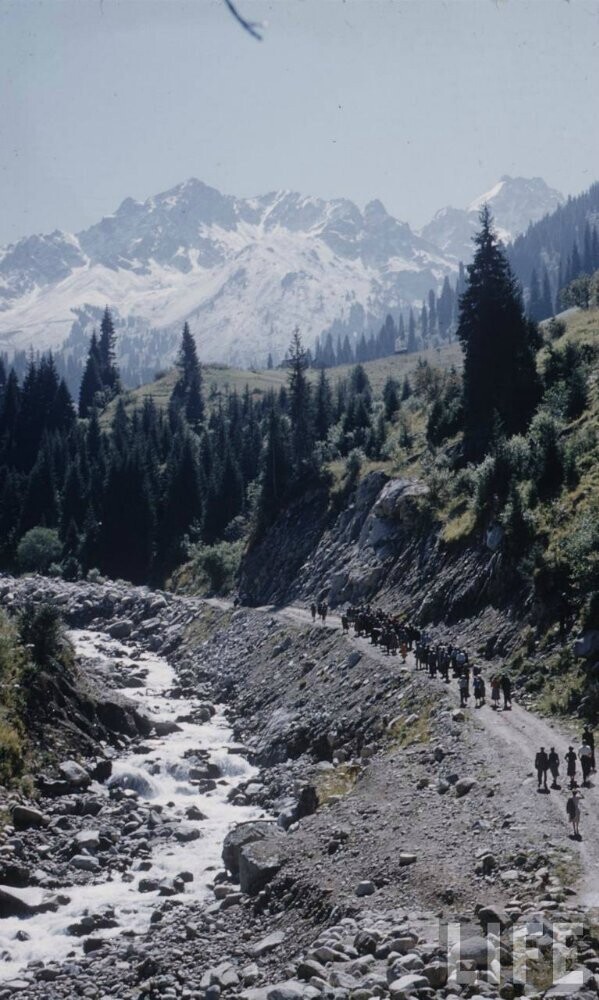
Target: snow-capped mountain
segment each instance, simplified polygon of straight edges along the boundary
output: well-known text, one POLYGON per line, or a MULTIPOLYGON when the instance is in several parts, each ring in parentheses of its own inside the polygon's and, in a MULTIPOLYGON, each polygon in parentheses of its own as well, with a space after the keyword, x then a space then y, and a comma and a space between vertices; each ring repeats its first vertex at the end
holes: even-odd
POLYGON ((188 320, 204 359, 240 364, 263 363, 268 351, 282 357, 296 325, 308 345, 335 321, 360 323, 360 330, 389 311, 422 297, 455 267, 438 250, 404 223, 391 217, 380 202, 373 201, 362 211, 346 200, 326 201, 284 191, 246 200, 230 197, 193 179, 142 203, 127 198, 114 214, 75 236, 60 232, 24 239, 0 252, 0 350, 58 348, 67 337, 76 318, 79 330, 86 309, 95 320, 96 310, 108 304, 130 329, 171 331, 174 350, 184 320, 188 320))
POLYGON ((480 209, 485 203, 489 205, 498 234, 505 244, 511 242, 528 228, 528 224, 536 222, 556 209, 565 200, 559 192, 551 188, 540 178, 513 178, 506 175, 488 191, 478 197, 465 209, 444 208, 437 212, 433 219, 421 231, 420 235, 435 245, 446 255, 455 260, 470 261, 472 257, 472 237, 478 228, 480 209))
POLYGON ((245 365, 263 364, 268 351, 281 358, 297 325, 307 345, 329 328, 358 334, 379 324, 388 312, 419 301, 456 270, 458 260, 470 260, 480 205, 488 201, 503 239, 509 240, 563 201, 542 179, 505 178, 463 210, 445 208, 419 234, 387 213, 380 201, 371 201, 362 212, 353 202, 339 199, 327 201, 286 191, 244 200, 225 195, 194 178, 142 203, 128 197, 114 214, 76 235, 61 232, 32 236, 0 250, 0 350, 60 348, 67 339, 82 347, 105 304, 110 305, 131 358, 144 355, 146 370, 172 361, 184 320, 188 320, 203 359, 245 365))

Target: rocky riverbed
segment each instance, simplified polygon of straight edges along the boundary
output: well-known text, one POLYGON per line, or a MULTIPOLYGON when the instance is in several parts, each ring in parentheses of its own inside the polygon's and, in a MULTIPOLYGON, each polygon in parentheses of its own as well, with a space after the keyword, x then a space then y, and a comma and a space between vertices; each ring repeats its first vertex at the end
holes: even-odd
POLYGON ((596 994, 599 948, 588 909, 577 897, 580 874, 589 875, 594 858, 569 841, 560 801, 535 795, 515 720, 495 720, 456 708, 455 693, 368 647, 331 629, 315 628, 298 613, 208 607, 203 602, 117 585, 68 584, 31 578, 1 583, 0 596, 9 609, 50 598, 63 609, 94 704, 113 703, 134 723, 82 745, 75 733, 70 758, 45 754, 46 772, 37 775, 40 794, 33 799, 6 793, 4 806, 9 818, 0 839, 0 931, 4 961, 0 997, 176 998, 206 1000, 242 994, 246 1000, 418 998, 542 994, 562 980, 552 995, 596 994))

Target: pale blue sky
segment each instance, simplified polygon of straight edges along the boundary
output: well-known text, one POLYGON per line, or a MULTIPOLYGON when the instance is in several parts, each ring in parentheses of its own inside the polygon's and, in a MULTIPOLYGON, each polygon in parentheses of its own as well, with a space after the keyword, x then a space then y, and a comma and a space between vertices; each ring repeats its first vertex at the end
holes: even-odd
POLYGON ((56 227, 77 231, 113 211, 127 195, 142 199, 194 175, 225 192, 246 196, 285 187, 327 197, 345 196, 362 205, 376 196, 397 216, 419 226, 444 204, 464 205, 504 174, 540 176, 565 193, 577 193, 599 178, 599 0, 237 0, 241 12, 267 22, 264 41, 256 42, 239 28, 219 0, 0 0, 0 243, 56 227))

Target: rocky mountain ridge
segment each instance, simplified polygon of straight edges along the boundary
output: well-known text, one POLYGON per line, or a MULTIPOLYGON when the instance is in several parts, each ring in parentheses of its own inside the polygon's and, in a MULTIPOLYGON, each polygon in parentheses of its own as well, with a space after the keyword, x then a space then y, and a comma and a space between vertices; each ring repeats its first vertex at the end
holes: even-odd
MULTIPOLYGON (((385 314, 421 300, 448 275, 454 275, 459 259, 469 260, 479 200, 466 210, 443 209, 419 234, 387 213, 380 200, 371 201, 362 211, 348 199, 325 200, 283 190, 247 200, 225 195, 193 178, 142 203, 128 197, 112 215, 76 235, 62 232, 32 236, 0 250, 0 350, 60 348, 71 334, 85 338, 106 303, 142 353, 149 339, 160 338, 158 364, 172 361, 184 319, 189 322, 204 360, 263 366, 269 351, 278 359, 284 355, 292 329, 298 324, 307 345, 332 326, 351 335, 381 322, 385 314)), ((538 178, 531 181, 504 178, 486 195, 503 235, 511 238, 558 203, 561 197, 538 178)))

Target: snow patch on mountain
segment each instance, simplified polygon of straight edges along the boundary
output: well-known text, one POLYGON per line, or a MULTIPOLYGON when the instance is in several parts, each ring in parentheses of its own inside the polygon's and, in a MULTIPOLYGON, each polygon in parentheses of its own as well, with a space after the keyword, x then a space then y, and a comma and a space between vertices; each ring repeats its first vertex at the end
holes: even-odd
POLYGON ((127 198, 114 213, 78 235, 62 233, 31 237, 4 249, 0 255, 0 349, 60 347, 81 310, 109 305, 138 332, 144 328, 172 332, 174 346, 186 319, 195 333, 203 359, 242 364, 263 363, 269 350, 281 357, 297 325, 308 344, 337 320, 344 321, 359 302, 365 321, 378 322, 387 311, 419 299, 455 268, 436 247, 388 214, 380 201, 370 202, 361 213, 355 204, 342 199, 328 201, 283 190, 245 200, 225 195, 192 178, 177 187, 142 202, 127 198))
POLYGON ((438 246, 444 254, 455 260, 470 261, 473 253, 472 239, 478 228, 480 211, 484 204, 488 204, 492 214, 495 227, 499 237, 506 245, 528 229, 529 224, 539 220, 556 209, 564 200, 562 193, 550 188, 542 178, 515 178, 505 175, 487 191, 473 200, 466 209, 447 207, 438 211, 434 217, 420 232, 423 237, 438 246))

